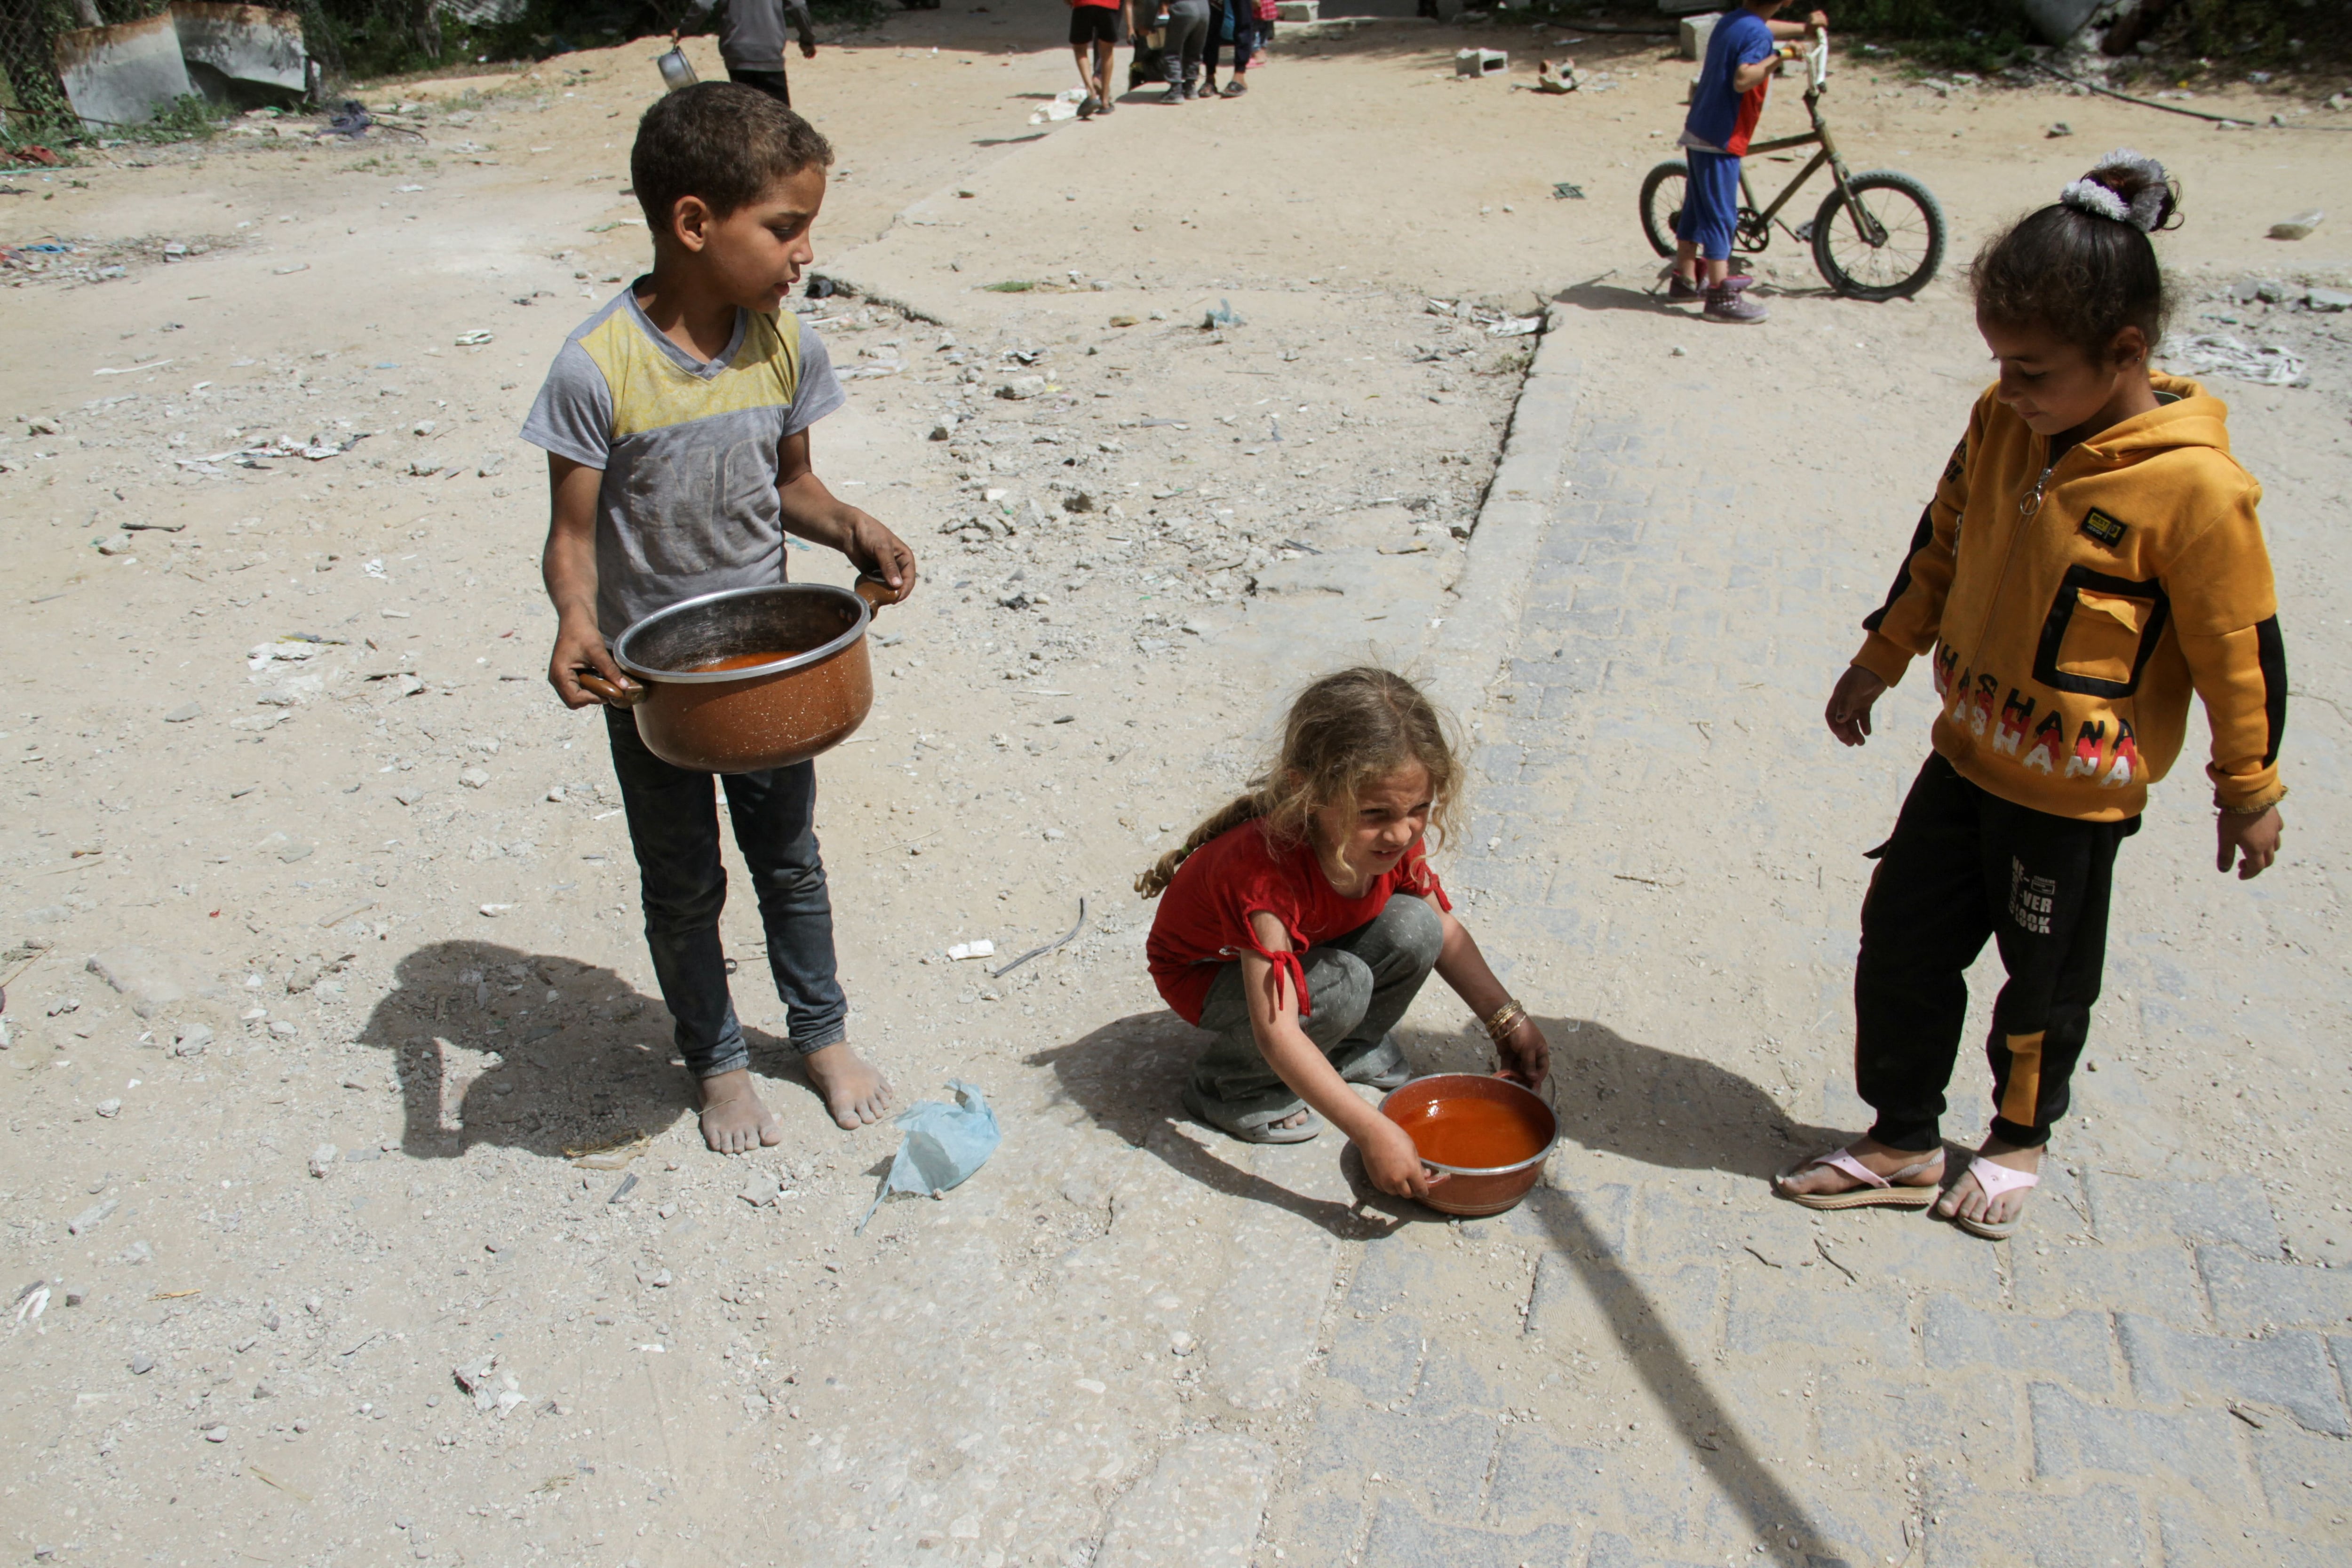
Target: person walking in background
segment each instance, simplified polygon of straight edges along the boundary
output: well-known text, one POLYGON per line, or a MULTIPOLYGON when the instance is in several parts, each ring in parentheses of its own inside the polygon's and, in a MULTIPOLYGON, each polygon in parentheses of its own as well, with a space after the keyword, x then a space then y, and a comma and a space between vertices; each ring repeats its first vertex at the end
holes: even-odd
POLYGON ((719 11, 719 37, 721 55, 731 80, 763 90, 789 109, 791 100, 784 55, 787 13, 803 57, 813 58, 817 52, 813 20, 804 0, 691 0, 689 16, 705 16, 716 8, 719 11))
POLYGON ((1261 28, 1271 24, 1261 16, 1261 10, 1272 11, 1274 0, 1213 0, 1210 9, 1202 97, 1239 97, 1247 91, 1245 75, 1258 46, 1261 28), (1221 47, 1231 47, 1233 61, 1230 80, 1220 95, 1216 79, 1221 47))
POLYGON ((1121 0, 1067 0, 1071 10, 1069 37, 1086 96, 1077 110, 1081 119, 1110 111, 1115 108, 1110 82, 1112 61, 1118 33, 1121 0))
POLYGON ((1162 64, 1168 89, 1164 102, 1178 103, 1197 97, 1203 48, 1208 36, 1210 12, 1208 0, 1169 0, 1163 15, 1162 64))

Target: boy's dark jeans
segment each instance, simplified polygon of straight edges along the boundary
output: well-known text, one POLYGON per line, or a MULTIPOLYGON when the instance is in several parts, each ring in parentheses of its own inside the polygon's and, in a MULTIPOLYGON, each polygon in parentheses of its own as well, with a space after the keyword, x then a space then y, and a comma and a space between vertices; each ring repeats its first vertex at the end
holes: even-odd
POLYGON ((1996 1002, 1987 1050, 1994 1079, 1993 1135, 2020 1147, 2041 1147, 2069 1104, 2068 1089, 2101 985, 2114 860, 2122 840, 2138 830, 2139 818, 2101 824, 2060 817, 2011 804, 1966 781, 1941 755, 1930 755, 1907 796, 1865 896, 1855 987, 1857 1089, 1879 1114, 1870 1135, 1895 1150, 1934 1149, 1966 1012, 1965 972, 1992 935, 2010 976, 1996 1002))
MULTIPOLYGON (((750 1056, 730 997, 718 921, 727 895, 711 774, 676 768, 646 749, 629 712, 606 708, 608 735, 641 879, 647 942, 663 997, 675 1023, 675 1041, 689 1070, 702 1079, 748 1067, 750 1056)), ((846 1004, 838 982, 826 879, 813 824, 817 784, 813 762, 788 768, 722 776, 735 837, 754 881, 775 985, 785 1005, 792 1044, 803 1055, 845 1038, 846 1004)))
POLYGON ((791 108, 790 91, 787 72, 782 69, 769 71, 730 68, 730 79, 740 84, 751 86, 775 99, 786 108, 791 108))

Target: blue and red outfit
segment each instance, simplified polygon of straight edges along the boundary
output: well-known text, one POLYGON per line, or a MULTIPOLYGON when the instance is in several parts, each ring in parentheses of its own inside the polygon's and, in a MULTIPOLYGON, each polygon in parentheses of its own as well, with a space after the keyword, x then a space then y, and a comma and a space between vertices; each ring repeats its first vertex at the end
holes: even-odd
POLYGON ((1739 68, 1771 58, 1779 47, 1768 22, 1745 7, 1726 14, 1712 31, 1705 61, 1679 143, 1687 153, 1689 176, 1676 237, 1696 245, 1703 258, 1727 261, 1730 256, 1739 203, 1740 162, 1764 107, 1769 78, 1743 94, 1734 89, 1734 76, 1739 68))

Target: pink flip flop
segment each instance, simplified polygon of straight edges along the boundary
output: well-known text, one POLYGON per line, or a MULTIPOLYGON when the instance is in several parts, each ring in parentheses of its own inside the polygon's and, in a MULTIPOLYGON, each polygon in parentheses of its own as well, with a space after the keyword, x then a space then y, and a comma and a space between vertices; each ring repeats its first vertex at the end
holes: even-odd
POLYGON ((1844 1148, 1837 1148, 1799 1163, 1775 1177, 1774 1189, 1779 1195, 1801 1205, 1819 1210, 1834 1210, 1867 1206, 1925 1207, 1936 1201, 1940 1183, 1912 1184, 1909 1179, 1941 1163, 1944 1153, 1940 1148, 1916 1163, 1899 1169, 1890 1176, 1882 1176, 1859 1162, 1844 1148), (1829 1166, 1864 1184, 1862 1187, 1832 1194, 1801 1194, 1790 1191, 1786 1184, 1815 1166, 1829 1166))
MULTIPOLYGON (((1989 1204, 1995 1202, 2005 1193, 2032 1188, 2039 1184, 2039 1173, 2017 1171, 1979 1155, 1973 1157, 1961 1174, 1973 1176, 1989 1204)), ((1952 1223, 1971 1234, 1986 1239, 2000 1240, 2012 1237, 2022 1222, 2023 1211, 2008 1222, 1994 1223, 1969 1218, 1956 1212, 1949 1215, 1952 1223)))

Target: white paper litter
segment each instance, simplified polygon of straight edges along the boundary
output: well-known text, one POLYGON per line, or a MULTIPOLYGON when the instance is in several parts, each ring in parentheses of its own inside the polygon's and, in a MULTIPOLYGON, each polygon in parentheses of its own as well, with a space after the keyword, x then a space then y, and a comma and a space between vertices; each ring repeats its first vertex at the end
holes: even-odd
POLYGON ((2281 347, 2254 345, 2224 334, 2200 334, 2186 339, 2178 349, 2167 349, 2164 357, 2178 368, 2197 374, 2218 373, 2257 384, 2284 386, 2296 384, 2305 376, 2306 365, 2304 358, 2281 347))
POLYGON ((981 939, 973 942, 951 945, 947 951, 947 954, 951 961, 961 961, 994 957, 995 950, 992 941, 988 939, 981 939))

